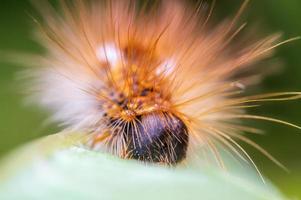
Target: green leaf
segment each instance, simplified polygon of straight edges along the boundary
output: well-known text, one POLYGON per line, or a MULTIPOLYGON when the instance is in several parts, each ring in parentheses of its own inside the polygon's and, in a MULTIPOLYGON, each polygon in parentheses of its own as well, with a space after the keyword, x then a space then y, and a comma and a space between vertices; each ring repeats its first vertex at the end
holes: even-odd
POLYGON ((13 153, 2 161, 1 168, 0 199, 7 200, 102 200, 115 200, 120 199, 127 200, 144 199, 148 200, 158 199, 171 200, 193 199, 216 200, 214 199, 233 200, 237 199, 250 200, 277 200, 284 199, 273 187, 266 183, 266 185, 259 181, 252 181, 247 178, 227 173, 223 171, 213 168, 195 168, 185 167, 171 168, 155 165, 146 165, 135 161, 123 160, 104 153, 90 151, 77 145, 76 141, 80 139, 80 134, 60 134, 49 136, 20 149, 13 153))

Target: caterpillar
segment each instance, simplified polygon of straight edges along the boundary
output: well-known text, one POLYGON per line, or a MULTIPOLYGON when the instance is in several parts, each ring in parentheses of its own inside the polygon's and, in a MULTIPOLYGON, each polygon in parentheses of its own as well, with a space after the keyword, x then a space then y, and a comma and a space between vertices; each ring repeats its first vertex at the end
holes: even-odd
POLYGON ((35 67, 28 70, 32 100, 51 111, 53 120, 60 122, 64 129, 81 132, 88 137, 85 145, 94 150, 105 151, 125 159, 135 159, 143 162, 158 163, 166 165, 175 165, 184 161, 187 157, 195 155, 195 149, 206 148, 210 150, 221 168, 224 164, 217 146, 226 149, 236 156, 245 160, 256 166, 249 155, 236 140, 240 140, 252 145, 277 164, 283 166, 266 151, 241 133, 258 133, 256 128, 242 124, 244 119, 250 119, 271 121, 299 128, 299 126, 280 120, 263 116, 246 114, 246 109, 264 101, 274 101, 296 99, 300 98, 300 92, 281 92, 248 96, 244 95, 245 88, 257 83, 263 74, 248 73, 255 68, 258 62, 271 56, 274 48, 295 39, 279 42, 280 35, 276 34, 260 39, 255 42, 237 42, 236 37, 246 24, 237 25, 239 18, 249 1, 244 1, 235 16, 212 26, 210 20, 214 6, 201 1, 195 7, 184 1, 175 1, 167 0, 146 2, 133 0, 125 1, 110 0, 100 1, 75 1, 59 1, 60 13, 46 1, 33 1, 43 20, 35 20, 40 28, 38 36, 39 41, 46 51, 44 55, 37 55, 32 63, 35 67))

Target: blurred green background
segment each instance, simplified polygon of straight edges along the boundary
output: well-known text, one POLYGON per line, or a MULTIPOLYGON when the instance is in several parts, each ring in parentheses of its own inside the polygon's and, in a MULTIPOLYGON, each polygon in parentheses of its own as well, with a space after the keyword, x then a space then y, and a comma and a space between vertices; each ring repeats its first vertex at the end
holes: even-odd
MULTIPOLYGON (((1 58, 4 52, 37 52, 41 51, 40 46, 33 41, 32 36, 34 29, 32 20, 29 16, 33 14, 33 9, 27 1, 17 0, 0 0, 0 157, 17 146, 38 137, 56 132, 59 129, 53 125, 46 124, 45 121, 48 115, 36 107, 24 105, 24 95, 22 95, 22 82, 16 80, 16 72, 23 70, 22 66, 6 62, 1 58)), ((290 174, 283 171, 253 148, 243 145, 254 159, 265 176, 269 178, 276 185, 288 196, 297 199, 301 199, 301 131, 288 127, 276 124, 263 122, 249 122, 266 131, 266 135, 249 137, 262 146, 283 163, 290 170, 290 174)), ((287 39, 291 37, 301 36, 301 0, 252 0, 249 5, 242 18, 252 25, 257 24, 261 33, 266 33, 283 32, 283 39, 287 39)), ((284 45, 278 48, 275 57, 281 60, 285 66, 280 73, 267 77, 264 81, 253 93, 257 93, 283 91, 301 91, 301 40, 284 45)), ((301 100, 297 101, 266 103, 262 107, 249 111, 260 115, 271 116, 301 125, 301 100)), ((212 18, 222 18, 230 14, 234 14, 243 0, 235 0, 227 1, 217 0, 214 17, 212 18)))

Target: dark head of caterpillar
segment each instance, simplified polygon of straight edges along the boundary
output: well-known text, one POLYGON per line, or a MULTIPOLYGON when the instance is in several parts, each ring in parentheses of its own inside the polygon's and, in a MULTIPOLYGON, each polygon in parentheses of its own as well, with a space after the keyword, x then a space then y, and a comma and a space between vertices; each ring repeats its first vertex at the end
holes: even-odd
POLYGON ((171 114, 165 113, 152 113, 137 117, 137 121, 139 121, 142 123, 130 123, 128 129, 125 129, 124 135, 126 144, 126 148, 125 151, 126 157, 135 159, 143 161, 154 162, 166 163, 171 164, 175 164, 181 161, 186 157, 188 142, 189 137, 187 128, 185 124, 177 117, 171 114))
POLYGON ((236 140, 241 140, 253 146, 279 165, 278 161, 242 133, 259 133, 257 129, 241 123, 242 119, 256 119, 276 122, 301 128, 289 123, 269 117, 245 114, 245 109, 252 107, 259 102, 300 98, 300 93, 296 92, 277 93, 249 96, 244 96, 244 90, 261 79, 262 75, 252 68, 256 62, 270 55, 273 48, 290 40, 276 44, 280 34, 275 34, 252 43, 239 43, 241 38, 235 38, 245 25, 236 26, 239 17, 247 3, 245 0, 235 16, 214 26, 209 23, 213 8, 202 2, 194 7, 182 1, 174 0, 156 1, 155 6, 141 5, 139 1, 88 1, 75 0, 71 1, 60 1, 62 13, 58 13, 46 1, 35 1, 44 19, 44 23, 40 23, 41 33, 39 38, 47 53, 34 61, 39 66, 28 72, 33 79, 31 87, 34 99, 54 113, 52 119, 60 122, 69 130, 81 132, 89 138, 85 144, 91 149, 104 150, 122 158, 173 165, 185 160, 189 155, 200 156, 193 149, 209 150, 219 165, 224 166, 218 149, 225 149, 235 156, 255 164, 236 140))

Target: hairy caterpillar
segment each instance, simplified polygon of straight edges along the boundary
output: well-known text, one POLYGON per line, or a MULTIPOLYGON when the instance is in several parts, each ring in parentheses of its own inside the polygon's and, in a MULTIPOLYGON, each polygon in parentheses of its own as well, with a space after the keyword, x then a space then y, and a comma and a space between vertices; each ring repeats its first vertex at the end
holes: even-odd
POLYGON ((210 150, 221 167, 224 165, 216 145, 218 143, 238 157, 249 161, 256 167, 251 158, 235 140, 236 138, 252 145, 277 164, 283 166, 263 149, 243 135, 242 132, 257 133, 257 129, 240 124, 242 119, 255 119, 272 121, 300 128, 295 125, 273 118, 245 114, 245 109, 259 102, 295 99, 300 98, 300 92, 275 93, 250 96, 242 96, 243 89, 254 83, 258 76, 241 75, 259 61, 269 56, 274 48, 295 38, 277 44, 280 35, 276 34, 247 45, 240 44, 239 49, 232 41, 244 26, 236 27, 236 23, 248 1, 245 1, 233 19, 222 22, 216 26, 209 25, 209 19, 212 13, 212 7, 206 10, 201 1, 195 9, 183 1, 162 0, 151 5, 141 1, 85 1, 76 0, 72 1, 60 1, 61 14, 56 12, 47 2, 37 2, 36 4, 45 22, 41 27, 40 41, 47 51, 46 55, 37 58, 35 62, 38 67, 28 72, 32 79, 31 88, 34 100, 53 111, 53 119, 62 123, 66 129, 84 132, 89 138, 86 144, 92 149, 105 150, 122 158, 174 165, 181 162, 189 155, 193 155, 195 149, 201 146, 210 150))

